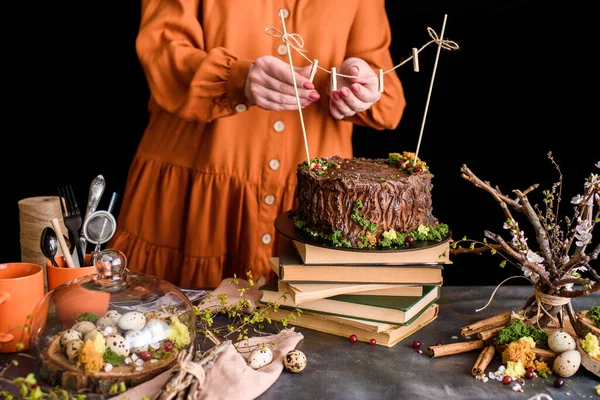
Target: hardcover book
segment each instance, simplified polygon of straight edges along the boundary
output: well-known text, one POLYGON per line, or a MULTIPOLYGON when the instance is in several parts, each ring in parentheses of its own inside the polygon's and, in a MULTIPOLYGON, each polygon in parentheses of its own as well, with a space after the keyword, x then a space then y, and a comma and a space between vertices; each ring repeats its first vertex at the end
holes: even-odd
POLYGON ((291 241, 294 247, 305 265, 322 264, 340 264, 349 265, 358 264, 362 265, 369 264, 389 264, 393 265, 404 264, 425 264, 429 263, 436 264, 452 264, 449 258, 450 252, 450 239, 445 241, 422 247, 408 248, 405 250, 394 251, 382 250, 364 251, 339 248, 332 248, 313 245, 294 240, 291 241))
POLYGON ((288 292, 279 292, 277 281, 273 280, 260 288, 263 292, 261 303, 273 302, 278 304, 279 308, 288 309, 299 308, 304 311, 333 315, 343 317, 355 318, 378 322, 397 324, 404 324, 428 306, 439 299, 440 291, 440 286, 424 286, 424 295, 419 297, 405 296, 381 296, 339 295, 324 299, 309 301, 296 306, 291 299, 288 292))
MULTIPOLYGON (((376 344, 388 347, 391 347, 426 326, 437 318, 439 310, 439 304, 433 303, 427 307, 405 324, 391 327, 383 331, 376 331, 365 329, 336 320, 330 320, 327 315, 307 312, 303 313, 295 318, 289 319, 289 324, 326 333, 344 337, 348 337, 353 334, 357 335, 358 341, 369 342, 371 338, 376 340, 376 344)), ((271 320, 280 321, 285 318, 289 317, 289 312, 281 310, 270 314, 271 320)))
POLYGON ((295 305, 308 301, 326 298, 337 295, 345 294, 379 296, 422 296, 423 292, 423 287, 419 285, 387 284, 373 284, 349 283, 345 284, 333 283, 289 283, 278 281, 278 290, 281 292, 289 292, 295 305))

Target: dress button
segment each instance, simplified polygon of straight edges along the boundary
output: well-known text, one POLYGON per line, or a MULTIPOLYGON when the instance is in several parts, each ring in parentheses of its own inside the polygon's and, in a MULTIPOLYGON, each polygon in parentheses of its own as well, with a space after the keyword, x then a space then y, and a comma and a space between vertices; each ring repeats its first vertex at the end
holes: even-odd
POLYGON ((280 8, 278 12, 278 17, 279 15, 284 18, 288 18, 290 14, 288 9, 284 8, 280 8))
POLYGON ((286 45, 284 44, 282 44, 277 47, 277 53, 282 56, 286 55, 288 50, 286 45))
POLYGON ((284 130, 285 126, 285 124, 281 121, 276 121, 273 126, 273 127, 276 132, 282 132, 284 130))
POLYGON ((272 239, 271 235, 267 233, 262 235, 261 240, 263 244, 268 244, 270 243, 272 239))
POLYGON ((235 106, 235 111, 238 112, 242 112, 247 111, 248 107, 246 104, 240 103, 235 106))
POLYGON ((269 161, 269 167, 273 170, 278 170, 280 166, 280 161, 276 159, 273 159, 269 161))
POLYGON ((271 205, 274 204, 275 200, 275 196, 273 195, 267 195, 264 197, 264 201, 267 205, 271 205))

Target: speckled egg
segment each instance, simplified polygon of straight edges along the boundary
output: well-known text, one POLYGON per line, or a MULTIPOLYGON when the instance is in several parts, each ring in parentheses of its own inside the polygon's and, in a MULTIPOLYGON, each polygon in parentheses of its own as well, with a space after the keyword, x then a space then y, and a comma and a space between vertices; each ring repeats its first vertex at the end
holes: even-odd
POLYGON ((78 355, 79 350, 83 347, 84 342, 81 340, 74 340, 68 343, 67 343, 65 352, 69 360, 74 360, 78 355))
POLYGON ((118 323, 118 328, 124 331, 134 331, 142 329, 146 323, 146 317, 141 313, 136 311, 132 311, 124 314, 119 318, 118 323))
POLYGON ((299 350, 294 349, 288 352, 285 356, 283 361, 285 369, 293 373, 298 373, 305 369, 307 363, 307 359, 304 353, 299 350))
POLYGON ((107 346, 112 351, 121 356, 127 357, 130 353, 130 348, 125 338, 117 333, 106 338, 107 346))
POLYGON ((553 367, 553 371, 558 375, 564 378, 567 378, 572 376, 576 373, 580 366, 581 362, 581 356, 578 350, 567 350, 556 357, 554 361, 553 367))
POLYGON ((88 332, 96 328, 95 324, 89 321, 81 321, 73 325, 71 329, 77 330, 78 331, 83 335, 84 335, 88 332))
POLYGON ((114 325, 115 327, 122 315, 117 311, 115 310, 109 310, 104 316, 104 317, 112 319, 114 321, 114 325))
POLYGON ((568 333, 560 330, 552 331, 548 336, 548 345, 550 349, 556 353, 562 353, 569 350, 576 350, 576 343, 572 336, 568 333))
POLYGON ((258 369, 262 367, 271 363, 273 359, 273 354, 270 348, 260 346, 262 347, 258 347, 251 352, 248 358, 247 362, 250 367, 254 369, 258 369))
POLYGON ((141 329, 143 330, 132 331, 128 331, 124 336, 130 348, 130 352, 137 353, 148 351, 148 347, 151 342, 152 344, 152 336, 151 332, 147 329, 141 329))
POLYGON ((104 331, 105 328, 110 326, 111 327, 116 328, 117 324, 114 319, 110 317, 104 316, 105 317, 100 317, 96 322, 96 328, 100 331, 104 331))
POLYGON ((68 343, 75 340, 80 340, 82 339, 82 335, 79 331, 72 329, 68 329, 62 333, 60 340, 60 344, 64 349, 67 344, 68 343))

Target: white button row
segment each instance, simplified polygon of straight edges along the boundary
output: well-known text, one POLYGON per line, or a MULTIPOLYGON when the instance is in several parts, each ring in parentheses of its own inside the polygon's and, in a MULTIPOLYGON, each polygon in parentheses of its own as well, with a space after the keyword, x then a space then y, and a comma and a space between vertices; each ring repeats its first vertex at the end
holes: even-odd
POLYGON ((287 54, 288 48, 287 50, 287 46, 288 45, 282 44, 278 46, 276 52, 281 56, 283 56, 287 54))
POLYGON ((267 234, 263 234, 261 238, 262 243, 266 245, 267 244, 269 244, 272 240, 272 238, 270 234, 266 233, 267 234))
POLYGON ((288 18, 290 14, 288 9, 284 8, 282 8, 278 10, 278 16, 282 16, 284 18, 288 18))
POLYGON ((269 167, 273 170, 278 170, 280 167, 280 161, 276 159, 273 159, 269 161, 269 167))
POLYGON ((273 127, 276 132, 282 132, 284 130, 285 126, 285 124, 281 121, 276 121, 273 126, 273 127))
POLYGON ((267 205, 271 205, 274 204, 275 200, 275 196, 273 195, 267 195, 264 197, 264 201, 267 205))

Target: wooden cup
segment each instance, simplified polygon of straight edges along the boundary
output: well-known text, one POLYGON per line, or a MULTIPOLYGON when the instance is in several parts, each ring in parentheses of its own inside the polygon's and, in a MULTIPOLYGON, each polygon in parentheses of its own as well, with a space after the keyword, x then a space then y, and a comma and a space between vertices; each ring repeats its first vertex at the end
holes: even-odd
POLYGON ((31 315, 36 306, 44 296, 44 274, 43 267, 37 264, 21 262, 0 264, 0 353, 9 353, 29 349, 31 315))

